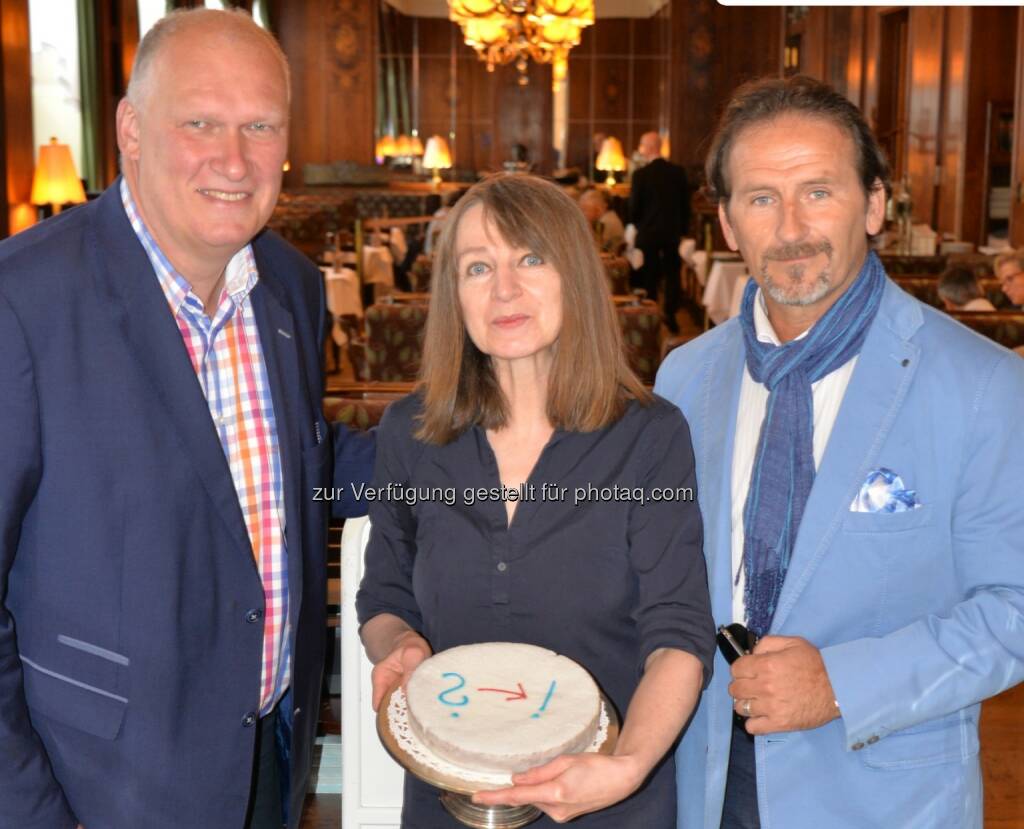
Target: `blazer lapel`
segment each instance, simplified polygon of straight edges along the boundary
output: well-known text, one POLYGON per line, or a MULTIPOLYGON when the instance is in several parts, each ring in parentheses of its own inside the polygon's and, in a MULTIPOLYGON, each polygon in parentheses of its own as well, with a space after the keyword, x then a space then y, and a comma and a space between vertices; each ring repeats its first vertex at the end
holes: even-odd
POLYGON ((205 398, 180 333, 146 254, 128 220, 121 203, 118 179, 101 197, 94 226, 98 242, 93 252, 98 289, 107 294, 130 351, 139 364, 172 427, 230 536, 255 570, 251 546, 229 468, 205 398))
POLYGON ((812 577, 869 471, 876 466, 879 451, 898 415, 917 367, 920 350, 909 338, 923 321, 920 308, 888 279, 878 314, 869 331, 848 386, 806 506, 772 626, 772 633, 780 630, 801 593, 812 577))
POLYGON ((259 282, 251 294, 273 403, 283 479, 283 495, 285 504, 285 535, 288 559, 289 591, 291 597, 289 614, 294 627, 302 592, 302 532, 300 504, 302 482, 301 473, 301 436, 304 418, 312 429, 314 415, 308 412, 308 395, 303 384, 294 318, 287 305, 287 299, 277 280, 276 274, 257 244, 253 244, 259 275, 259 282))
POLYGON ((705 525, 705 551, 708 569, 709 583, 712 587, 712 615, 719 624, 732 622, 732 524, 731 519, 732 461, 739 397, 745 362, 743 343, 737 326, 737 334, 724 339, 722 346, 711 359, 701 390, 699 415, 704 431, 701 453, 698 459, 698 488, 704 492, 700 499, 705 525))

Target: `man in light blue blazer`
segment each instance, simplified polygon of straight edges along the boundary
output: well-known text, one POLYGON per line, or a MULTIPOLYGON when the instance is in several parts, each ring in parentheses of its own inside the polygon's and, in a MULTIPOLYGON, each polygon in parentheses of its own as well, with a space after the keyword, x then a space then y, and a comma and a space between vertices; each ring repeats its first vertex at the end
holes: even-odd
POLYGON ((1024 678, 1024 445, 1014 434, 1024 396, 1024 361, 905 294, 888 279, 868 240, 881 229, 888 186, 887 163, 857 108, 827 86, 806 78, 753 82, 740 89, 724 113, 706 165, 726 240, 742 254, 752 276, 741 315, 672 353, 659 373, 655 391, 680 405, 689 422, 694 444, 713 612, 719 624, 742 623, 760 639, 752 652, 727 665, 723 659, 677 752, 680 828, 979 827, 983 824, 978 729, 980 702, 1024 678))

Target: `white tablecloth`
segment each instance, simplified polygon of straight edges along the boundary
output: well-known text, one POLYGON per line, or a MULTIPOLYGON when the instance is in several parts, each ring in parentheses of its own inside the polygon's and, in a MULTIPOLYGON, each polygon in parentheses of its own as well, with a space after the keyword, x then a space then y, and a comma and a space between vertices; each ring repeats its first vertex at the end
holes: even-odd
MULTIPOLYGON (((393 257, 389 248, 385 245, 363 244, 363 279, 364 283, 393 287, 394 281, 393 257)), ((350 252, 340 254, 340 261, 345 264, 355 266, 355 254, 350 252)))
POLYGON ((738 281, 747 276, 747 271, 745 263, 741 261, 730 261, 714 260, 711 266, 704 292, 702 302, 706 309, 709 317, 716 325, 728 320, 732 308, 735 288, 738 281))
POLYGON ((347 337, 336 319, 342 315, 354 315, 360 318, 364 315, 358 280, 355 271, 350 268, 337 269, 321 267, 325 281, 325 289, 327 306, 334 320, 332 331, 332 337, 339 346, 346 344, 347 337))

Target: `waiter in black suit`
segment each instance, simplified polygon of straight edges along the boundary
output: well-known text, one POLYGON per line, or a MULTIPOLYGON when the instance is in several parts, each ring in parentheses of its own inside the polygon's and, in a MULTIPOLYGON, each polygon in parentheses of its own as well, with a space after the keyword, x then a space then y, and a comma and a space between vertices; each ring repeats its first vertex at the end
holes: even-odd
POLYGON ((647 160, 647 164, 633 173, 629 209, 630 220, 637 228, 636 246, 642 251, 644 263, 639 272, 640 283, 647 291, 649 299, 657 299, 660 279, 665 279, 664 313, 665 324, 673 334, 679 331, 676 314, 680 304, 680 277, 681 261, 678 251, 680 239, 688 230, 690 214, 690 188, 683 168, 662 158, 660 154, 660 138, 657 132, 648 132, 641 137, 637 152, 647 160))

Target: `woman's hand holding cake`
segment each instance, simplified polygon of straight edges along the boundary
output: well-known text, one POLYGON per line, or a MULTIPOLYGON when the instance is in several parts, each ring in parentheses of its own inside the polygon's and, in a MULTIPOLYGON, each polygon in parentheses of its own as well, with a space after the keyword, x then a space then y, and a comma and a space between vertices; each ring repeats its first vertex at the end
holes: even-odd
POLYGON ((475 794, 473 801, 482 805, 510 805, 533 804, 558 823, 617 804, 638 789, 678 736, 696 704, 703 666, 695 656, 679 650, 663 648, 654 652, 646 661, 644 676, 632 698, 614 755, 609 756, 593 753, 562 755, 545 764, 512 776, 514 787, 475 794))
POLYGON ((432 651, 425 639, 413 630, 402 620, 396 616, 384 613, 374 617, 364 625, 361 634, 368 658, 375 664, 371 674, 373 711, 377 710, 384 695, 399 682, 404 686, 415 669, 422 661, 432 655, 432 651))

